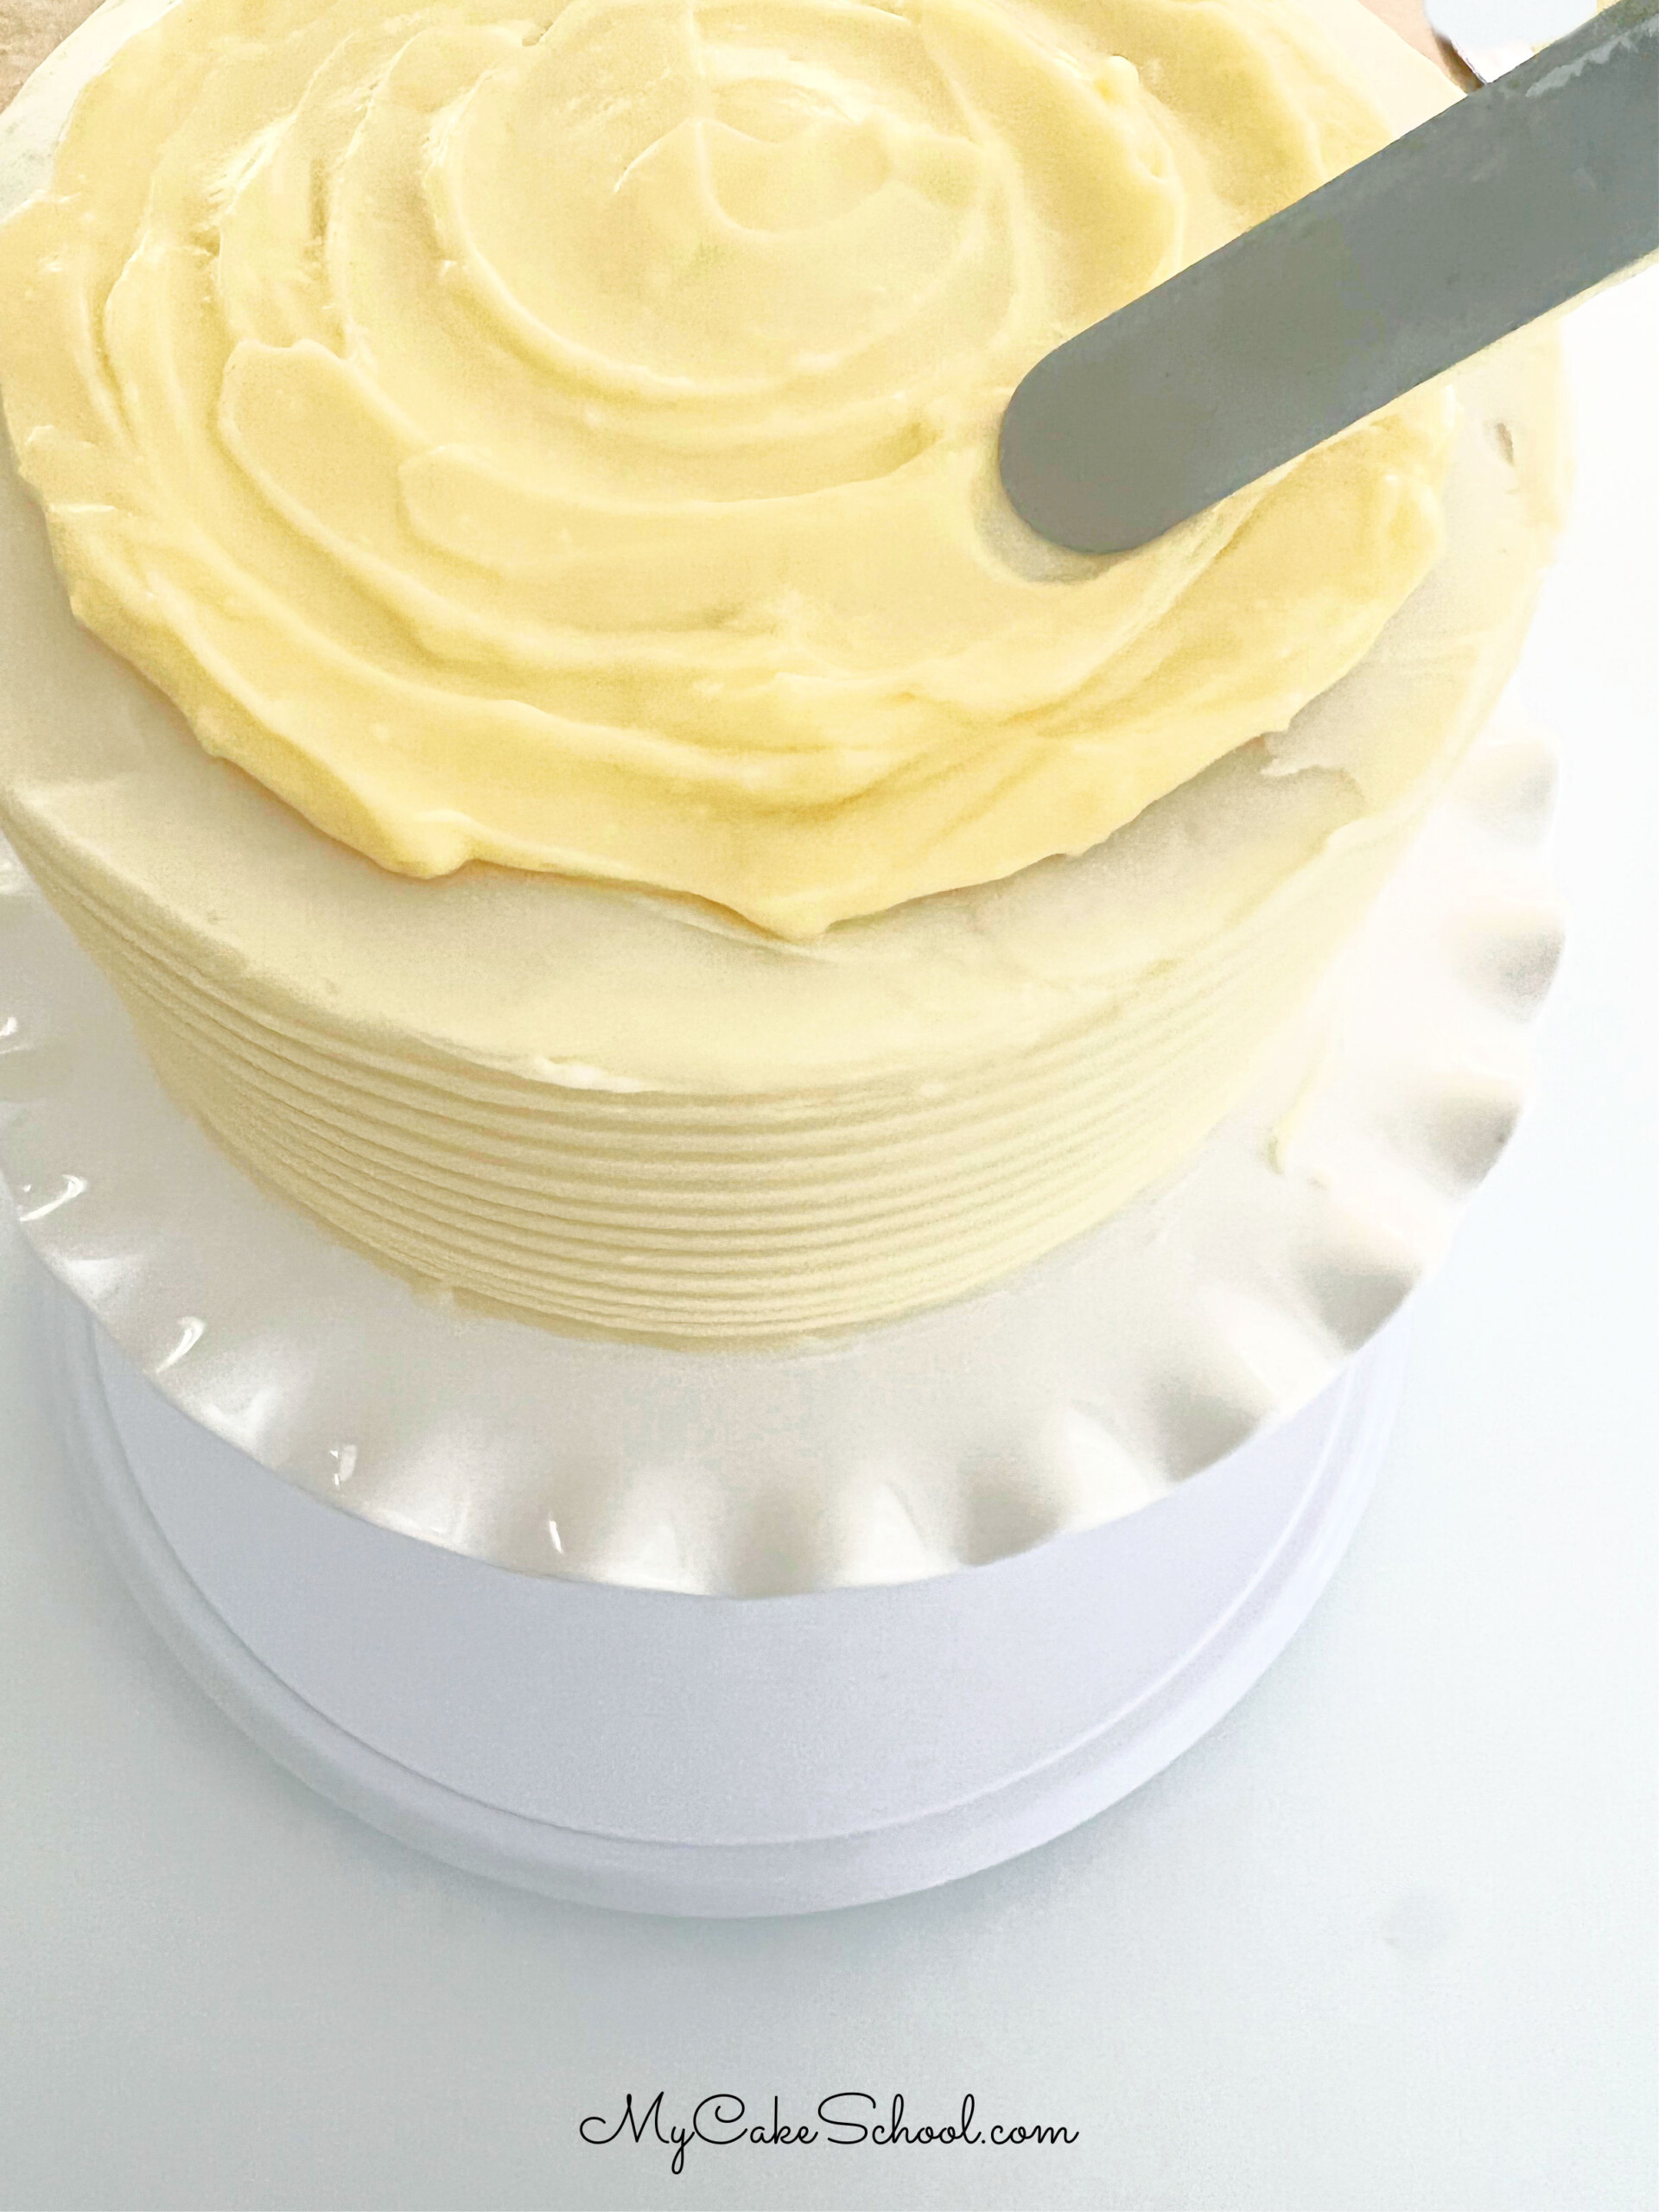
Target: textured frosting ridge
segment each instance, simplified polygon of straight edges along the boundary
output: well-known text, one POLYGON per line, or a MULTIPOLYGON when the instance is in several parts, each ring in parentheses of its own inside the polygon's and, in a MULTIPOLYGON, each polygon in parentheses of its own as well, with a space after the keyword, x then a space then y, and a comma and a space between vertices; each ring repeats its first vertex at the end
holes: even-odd
POLYGON ((1044 351, 1382 143, 1389 126, 1352 55, 1296 10, 1256 0, 573 0, 524 15, 479 0, 391 11, 375 0, 181 0, 120 48, 81 98, 46 190, 0 230, 0 384, 21 467, 45 506, 79 616, 177 701, 201 742, 383 867, 429 877, 476 860, 696 894, 787 938, 1091 847, 1239 744, 1278 728, 1358 661, 1435 556, 1452 403, 1419 394, 1132 556, 1089 562, 1036 544, 1000 504, 991 455, 1005 397, 1044 351))

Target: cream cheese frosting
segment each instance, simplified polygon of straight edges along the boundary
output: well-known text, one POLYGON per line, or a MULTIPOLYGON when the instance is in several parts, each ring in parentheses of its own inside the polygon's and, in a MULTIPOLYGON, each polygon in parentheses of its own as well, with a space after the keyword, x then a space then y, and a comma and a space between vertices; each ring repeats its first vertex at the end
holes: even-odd
POLYGON ((0 391, 21 467, 44 505, 79 614, 177 702, 200 741, 381 866, 428 877, 476 860, 696 894, 789 938, 1094 845, 1242 743, 1285 724, 1357 662, 1434 558, 1451 413, 1444 391, 1418 394, 1132 556, 1088 562, 1038 545, 1000 503, 994 436, 1013 385, 1045 351, 1381 144, 1389 124, 1351 53, 1279 0, 573 0, 524 11, 474 0, 390 9, 379 0, 181 0, 118 50, 79 104, 45 189, 0 230, 0 391))
MULTIPOLYGON (((0 588, 11 620, 0 732, 0 814, 30 868, 118 984, 163 1078, 239 1161, 343 1237, 417 1281, 545 1325, 692 1344, 788 1341, 911 1310, 989 1282, 1092 1224, 1184 1158, 1238 1097, 1266 1046, 1306 1000, 1480 722, 1511 665, 1555 522, 1560 464, 1554 348, 1535 337, 1509 344, 1458 378, 1458 426, 1439 497, 1445 550, 1356 664, 1274 732, 1264 725, 1084 853, 903 904, 792 944, 694 898, 474 862, 433 881, 388 872, 193 741, 175 710, 73 621, 35 509, 11 470, 0 471, 0 588)), ((72 95, 156 10, 155 0, 118 0, 69 44, 0 124, 0 207, 40 188, 72 95)), ((1347 0, 1321 0, 1316 25, 1274 7, 1282 37, 1341 55, 1398 130, 1446 97, 1438 76, 1347 0)))

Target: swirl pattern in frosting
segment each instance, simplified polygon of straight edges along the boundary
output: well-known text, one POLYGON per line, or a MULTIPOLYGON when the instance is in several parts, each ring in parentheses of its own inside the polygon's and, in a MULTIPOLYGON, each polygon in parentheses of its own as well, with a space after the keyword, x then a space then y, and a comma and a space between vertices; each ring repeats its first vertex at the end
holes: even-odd
POLYGON ((1281 0, 578 0, 507 14, 496 1, 181 0, 121 49, 81 98, 48 188, 0 230, 0 384, 20 464, 46 509, 79 615, 176 700, 197 735, 334 836, 394 871, 434 876, 476 860, 696 894, 787 938, 1091 846, 1353 668, 1435 557, 1450 400, 1420 394, 1131 556, 1083 561, 1024 537, 995 491, 995 430, 1014 384, 1044 352, 1378 145, 1389 132, 1342 50, 1281 0))

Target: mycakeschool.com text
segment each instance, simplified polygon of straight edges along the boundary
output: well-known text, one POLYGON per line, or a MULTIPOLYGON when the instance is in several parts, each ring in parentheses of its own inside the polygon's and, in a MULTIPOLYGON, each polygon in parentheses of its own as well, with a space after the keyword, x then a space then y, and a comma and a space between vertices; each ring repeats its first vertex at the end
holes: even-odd
POLYGON ((630 2090, 616 2110, 584 2116, 578 2127, 582 2140, 591 2146, 653 2143, 671 2152, 671 2170, 677 2176, 683 2171, 690 2146, 803 2146, 821 2143, 850 2148, 886 2149, 957 2145, 996 2148, 1026 2145, 1070 2146, 1079 2141, 1079 2132, 1061 2123, 985 2118, 973 2093, 966 2093, 950 2119, 912 2117, 902 2092, 880 2099, 868 2092, 836 2091, 818 2099, 810 2120, 785 2119, 776 2094, 764 2111, 732 2092, 706 2094, 677 2116, 666 2109, 666 2093, 659 2088, 645 2101, 630 2090))

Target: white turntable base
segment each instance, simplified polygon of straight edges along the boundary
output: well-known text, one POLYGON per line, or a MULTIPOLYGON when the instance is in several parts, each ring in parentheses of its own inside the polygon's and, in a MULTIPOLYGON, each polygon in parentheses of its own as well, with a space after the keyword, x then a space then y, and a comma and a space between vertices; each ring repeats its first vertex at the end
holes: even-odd
POLYGON ((1404 1366, 1404 1337, 1396 1323, 1305 1412, 1135 1515, 994 1564, 925 1581, 757 1600, 689 1596, 517 1574, 337 1513, 248 1459, 162 1401, 66 1294, 52 1287, 60 1403, 97 1513, 123 1573, 155 1626, 213 1700, 271 1754, 330 1799, 404 1841, 476 1872, 573 1901, 677 1915, 740 1916, 804 1912, 903 1895, 995 1865, 1061 1834, 1131 1792, 1193 1744, 1255 1683, 1310 1611, 1356 1528, 1390 1431, 1404 1366))

